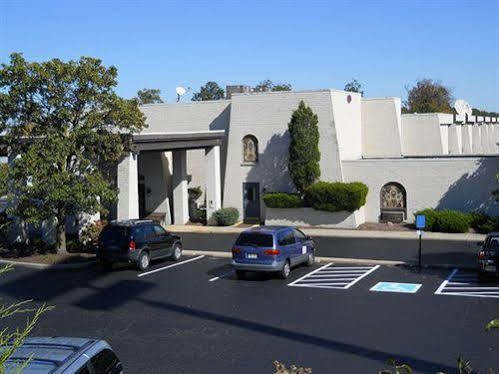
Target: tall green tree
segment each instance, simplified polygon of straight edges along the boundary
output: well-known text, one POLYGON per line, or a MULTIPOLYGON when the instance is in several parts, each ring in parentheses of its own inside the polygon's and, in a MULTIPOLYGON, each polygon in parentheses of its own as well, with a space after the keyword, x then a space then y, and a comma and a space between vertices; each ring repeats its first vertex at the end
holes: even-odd
POLYGON ((356 79, 351 79, 353 80, 349 82, 345 85, 344 90, 345 91, 360 93, 362 97, 363 95, 364 97, 364 92, 361 85, 356 79))
POLYGON ((451 103, 453 99, 451 89, 445 86, 441 82, 428 79, 424 79, 417 81, 415 86, 409 89, 407 87, 408 97, 404 104, 408 113, 432 113, 437 112, 452 113, 451 103))
POLYGON ((319 163, 320 159, 318 119, 317 115, 313 113, 311 108, 301 101, 298 107, 293 113, 288 127, 291 139, 289 150, 288 168, 290 176, 296 187, 299 193, 303 194, 305 189, 317 181, 320 176, 320 167, 319 163))
POLYGON ((225 93, 223 89, 215 82, 209 81, 204 86, 200 87, 200 91, 194 94, 191 101, 198 101, 217 100, 224 99, 225 93))
POLYGON ((271 92, 282 91, 290 91, 293 89, 292 88, 291 84, 287 83, 276 83, 276 84, 272 81, 268 79, 266 79, 257 84, 254 89, 257 92, 266 92, 273 91, 271 92))
POLYGON ((143 89, 138 91, 137 94, 137 98, 139 102, 140 105, 146 104, 163 103, 163 101, 160 96, 161 92, 159 89, 149 89, 145 88, 143 89))
POLYGON ((45 62, 27 62, 21 54, 13 53, 10 58, 10 63, 0 65, 0 131, 5 133, 5 140, 13 153, 19 156, 9 165, 8 174, 11 197, 14 201, 9 213, 15 214, 29 223, 38 224, 47 220, 55 220, 57 229, 57 248, 60 253, 66 252, 65 224, 68 217, 83 213, 94 214, 100 211, 107 203, 116 201, 117 193, 106 176, 104 166, 117 162, 129 145, 132 133, 138 132, 145 127, 145 119, 138 107, 136 100, 127 100, 120 97, 113 91, 117 83, 117 68, 103 66, 99 59, 83 57, 76 61, 64 62, 56 58, 45 62))

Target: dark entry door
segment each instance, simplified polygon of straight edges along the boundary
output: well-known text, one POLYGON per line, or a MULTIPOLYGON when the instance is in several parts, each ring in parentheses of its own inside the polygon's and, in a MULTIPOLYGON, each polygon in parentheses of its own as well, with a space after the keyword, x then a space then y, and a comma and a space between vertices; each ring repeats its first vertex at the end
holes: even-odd
POLYGON ((244 222, 255 223, 260 223, 260 198, 259 183, 243 183, 243 196, 244 218, 244 222))

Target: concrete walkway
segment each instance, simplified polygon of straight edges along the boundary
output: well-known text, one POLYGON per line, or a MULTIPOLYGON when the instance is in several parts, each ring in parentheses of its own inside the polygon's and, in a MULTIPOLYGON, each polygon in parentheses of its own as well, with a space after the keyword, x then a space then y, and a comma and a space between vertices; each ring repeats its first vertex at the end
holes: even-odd
MULTIPOLYGON (((417 236, 417 231, 380 231, 358 230, 333 229, 301 227, 300 229, 307 235, 324 237, 359 238, 399 239, 414 240, 417 236)), ((181 225, 168 225, 168 230, 179 233, 193 233, 216 234, 237 234, 247 229, 249 227, 243 227, 229 226, 225 227, 207 226, 181 225)), ((485 240, 485 235, 473 233, 453 233, 423 232, 423 238, 427 240, 447 240, 469 242, 476 242, 485 240)), ((258 225, 253 226, 257 227, 258 225)))

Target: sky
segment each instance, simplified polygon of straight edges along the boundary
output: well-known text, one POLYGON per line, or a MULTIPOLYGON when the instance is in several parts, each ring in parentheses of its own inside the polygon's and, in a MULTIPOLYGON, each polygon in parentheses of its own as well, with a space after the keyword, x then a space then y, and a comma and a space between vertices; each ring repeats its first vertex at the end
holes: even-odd
POLYGON ((30 1, 0 0, 0 62, 7 63, 11 52, 22 52, 28 60, 42 61, 57 57, 64 60, 77 59, 81 56, 99 57, 105 65, 115 65, 119 70, 117 93, 127 98, 134 97, 140 88, 158 88, 167 102, 175 102, 175 87, 181 86, 193 88, 183 101, 208 81, 215 81, 224 88, 228 84, 244 84, 252 86, 265 79, 292 84, 294 90, 334 88, 341 89, 354 77, 361 83, 367 97, 392 96, 406 98, 407 91, 418 79, 427 78, 438 80, 452 89, 454 97, 467 100, 473 107, 491 111, 499 111, 499 1, 400 0, 396 1, 275 1, 271 0, 221 1, 216 0, 194 1, 90 1, 54 1, 46 0, 30 1))

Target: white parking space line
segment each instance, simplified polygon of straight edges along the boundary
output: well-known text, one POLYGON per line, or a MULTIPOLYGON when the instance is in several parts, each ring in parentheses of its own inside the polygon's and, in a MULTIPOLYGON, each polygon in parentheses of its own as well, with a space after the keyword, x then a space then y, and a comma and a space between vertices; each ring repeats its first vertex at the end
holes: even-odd
POLYGON ((209 282, 212 282, 231 275, 235 273, 235 270, 231 270, 231 271, 224 273, 218 276, 214 277, 210 279, 209 278, 209 282))
POLYGON ((462 272, 455 268, 450 274, 446 280, 442 282, 442 283, 434 293, 438 295, 447 295, 490 298, 499 298, 499 284, 484 283, 480 282, 476 273, 462 272))
POLYGON ((150 271, 138 274, 139 275, 136 276, 141 277, 148 275, 165 270, 171 268, 188 263, 194 261, 198 260, 205 257, 205 255, 201 255, 196 257, 180 262, 169 265, 150 271))
POLYGON ((356 283, 373 272, 380 267, 380 265, 372 266, 347 267, 345 266, 332 266, 332 264, 327 264, 307 274, 288 284, 288 286, 299 287, 319 288, 340 289, 347 289, 351 287, 356 283))

